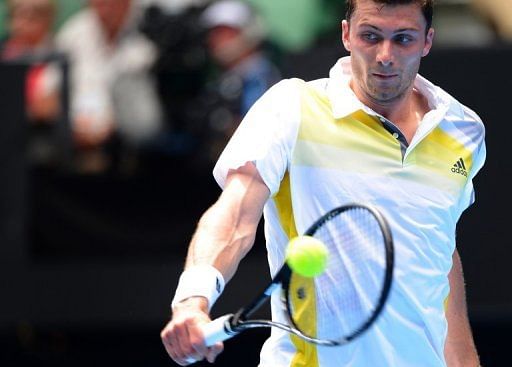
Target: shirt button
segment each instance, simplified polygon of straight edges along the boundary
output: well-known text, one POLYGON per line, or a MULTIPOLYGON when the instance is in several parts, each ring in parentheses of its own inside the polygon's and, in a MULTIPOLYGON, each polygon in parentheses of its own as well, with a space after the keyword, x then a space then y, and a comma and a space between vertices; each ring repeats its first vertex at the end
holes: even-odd
POLYGON ((399 134, 395 132, 391 135, 396 139, 398 139, 399 135, 399 134))

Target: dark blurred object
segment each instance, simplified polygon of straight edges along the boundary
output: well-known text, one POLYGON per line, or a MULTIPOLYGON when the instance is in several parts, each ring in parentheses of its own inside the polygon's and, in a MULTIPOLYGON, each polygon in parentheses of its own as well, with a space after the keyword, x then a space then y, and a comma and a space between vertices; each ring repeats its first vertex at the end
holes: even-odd
MULTIPOLYGON (((0 69, 7 74, 15 73, 20 68, 26 70, 21 82, 25 89, 23 94, 18 102, 24 106, 24 119, 18 122, 23 125, 25 147, 23 154, 27 159, 27 163, 32 166, 44 166, 59 169, 68 169, 72 159, 72 150, 69 123, 69 68, 67 59, 64 55, 55 53, 33 56, 26 56, 17 60, 5 61, 0 61, 0 69), (42 119, 41 115, 31 114, 30 105, 30 97, 34 82, 35 72, 45 73, 51 68, 52 73, 58 74, 58 86, 52 91, 58 108, 50 118, 42 119)), ((11 90, 14 86, 15 81, 4 80, 3 83, 11 90)), ((8 111, 12 109, 9 105, 8 111)))
MULTIPOLYGON (((202 9, 198 7, 191 7, 181 13, 171 14, 166 12, 156 5, 152 5, 146 9, 139 28, 158 47, 159 55, 154 66, 159 92, 163 102, 166 115, 171 124, 170 129, 176 137, 182 134, 194 134, 193 124, 190 124, 190 115, 195 108, 193 101, 205 82, 207 70, 207 62, 203 39, 203 32, 198 22, 198 18, 202 9)), ((188 150, 185 145, 181 149, 188 150)))
POLYGON ((26 231, 26 207, 27 165, 25 154, 27 125, 24 104, 24 81, 27 71, 27 67, 23 65, 7 65, 0 62, 0 77, 2 81, 0 85, 0 108, 2 112, 2 119, 0 135, 0 221, 0 262, 2 262, 2 269, 8 263, 18 261, 23 255, 26 231))

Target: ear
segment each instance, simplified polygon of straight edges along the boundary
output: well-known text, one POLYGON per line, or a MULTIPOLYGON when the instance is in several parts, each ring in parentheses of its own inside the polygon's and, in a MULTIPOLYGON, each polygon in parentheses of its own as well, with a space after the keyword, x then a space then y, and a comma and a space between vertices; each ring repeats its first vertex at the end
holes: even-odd
POLYGON ((341 24, 342 36, 342 42, 346 50, 349 52, 351 51, 350 46, 350 28, 349 24, 347 20, 343 20, 341 24))
POLYGON ((425 46, 424 46, 422 54, 423 57, 427 56, 429 53, 433 43, 433 40, 435 32, 433 28, 430 28, 426 36, 425 46))

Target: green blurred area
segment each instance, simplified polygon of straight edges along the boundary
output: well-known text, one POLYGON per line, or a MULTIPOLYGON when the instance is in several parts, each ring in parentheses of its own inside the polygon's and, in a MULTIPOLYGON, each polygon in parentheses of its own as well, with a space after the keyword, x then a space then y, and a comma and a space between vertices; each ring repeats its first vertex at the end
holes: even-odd
POLYGON ((245 0, 260 11, 266 23, 269 33, 269 38, 278 46, 289 51, 300 51, 310 46, 320 37, 326 34, 331 34, 338 31, 341 21, 344 17, 345 0, 245 0))
MULTIPOLYGON (((58 11, 57 12, 57 16, 55 28, 58 29, 67 18, 81 8, 84 4, 85 0, 53 0, 56 2, 58 11)), ((0 37, 4 37, 7 31, 6 26, 7 13, 7 9, 6 0, 0 0, 0 37)))

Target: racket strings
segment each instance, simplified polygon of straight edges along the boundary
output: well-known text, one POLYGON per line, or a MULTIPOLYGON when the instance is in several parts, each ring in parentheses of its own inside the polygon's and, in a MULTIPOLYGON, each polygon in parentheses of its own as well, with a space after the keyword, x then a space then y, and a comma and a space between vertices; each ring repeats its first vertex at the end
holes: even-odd
MULTIPOLYGON (((368 209, 361 208, 353 208, 330 217, 313 235, 327 246, 329 253, 328 264, 324 273, 314 279, 315 296, 314 311, 316 318, 315 336, 324 339, 341 339, 350 336, 358 331, 374 313, 379 301, 382 292, 386 265, 384 238, 379 223, 368 209)), ((302 325, 308 321, 300 320, 295 320, 298 325, 302 325)), ((298 287, 291 291, 300 292, 302 288, 298 287)))

